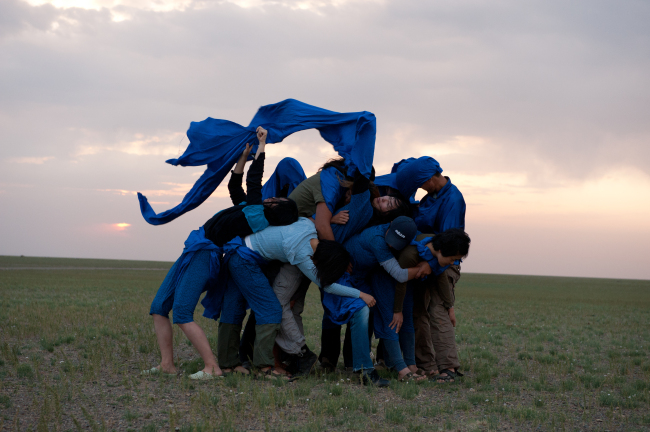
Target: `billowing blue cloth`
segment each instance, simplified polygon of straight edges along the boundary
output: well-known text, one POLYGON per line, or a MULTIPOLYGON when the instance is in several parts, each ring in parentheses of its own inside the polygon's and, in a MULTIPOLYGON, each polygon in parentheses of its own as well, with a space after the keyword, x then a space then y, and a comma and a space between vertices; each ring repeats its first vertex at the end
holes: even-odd
MULTIPOLYGON (((347 297, 331 294, 323 291, 323 296, 322 303, 326 316, 330 322, 336 325, 340 325, 347 324, 348 322, 356 312, 366 306, 366 303, 360 298, 347 297)), ((346 273, 336 282, 346 286, 355 287, 352 279, 348 273, 346 273)))
POLYGON ((449 179, 446 185, 435 195, 428 194, 423 198, 415 212, 414 220, 419 231, 426 233, 438 234, 452 228, 465 229, 465 221, 466 205, 462 194, 455 185, 454 186, 449 179))
POLYGON ((415 194, 420 187, 435 174, 443 171, 438 162, 434 159, 428 156, 424 156, 417 159, 413 158, 404 159, 392 166, 391 174, 380 176, 375 179, 375 184, 379 186, 388 186, 399 191, 405 198, 410 198, 413 203, 415 194))
POLYGON ((213 282, 210 286, 204 298, 201 302, 205 309, 203 315, 205 317, 217 320, 221 313, 223 302, 223 298, 228 282, 228 261, 233 253, 237 253, 240 256, 245 259, 254 261, 261 266, 267 261, 258 253, 246 247, 241 237, 238 236, 220 248, 224 255, 221 262, 223 269, 214 276, 213 282))
POLYGON ((339 113, 312 106, 293 99, 288 99, 278 103, 261 107, 249 125, 245 127, 231 121, 208 118, 201 122, 192 122, 187 133, 190 143, 183 155, 177 159, 169 159, 167 163, 184 166, 196 166, 207 165, 207 168, 178 206, 156 215, 144 195, 138 193, 142 215, 149 224, 158 225, 167 223, 198 206, 206 200, 219 185, 240 156, 247 143, 257 144, 256 127, 261 126, 268 130, 267 143, 277 143, 293 133, 308 129, 318 129, 323 139, 332 144, 340 156, 346 159, 348 174, 353 176, 357 169, 363 175, 369 178, 373 162, 376 130, 376 120, 373 114, 365 111, 354 113, 339 113))
POLYGON ((294 158, 286 157, 280 161, 272 175, 263 186, 262 191, 262 199, 265 199, 279 196, 281 191, 285 185, 289 185, 287 196, 303 181, 307 178, 302 167, 298 161, 294 158))

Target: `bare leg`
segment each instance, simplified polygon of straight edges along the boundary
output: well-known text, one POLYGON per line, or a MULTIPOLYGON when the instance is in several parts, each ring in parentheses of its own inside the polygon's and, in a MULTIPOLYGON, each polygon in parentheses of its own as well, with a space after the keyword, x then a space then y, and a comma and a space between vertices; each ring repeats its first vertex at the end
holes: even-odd
POLYGON ((173 336, 172 327, 169 318, 157 314, 153 314, 154 326, 162 359, 158 368, 167 373, 176 373, 176 369, 173 363, 173 336))
POLYGON ((190 323, 178 324, 181 329, 188 338, 192 344, 197 350, 203 359, 205 366, 203 372, 215 375, 222 375, 222 371, 217 364, 216 359, 212 351, 206 336, 202 329, 194 322, 188 322, 190 323))

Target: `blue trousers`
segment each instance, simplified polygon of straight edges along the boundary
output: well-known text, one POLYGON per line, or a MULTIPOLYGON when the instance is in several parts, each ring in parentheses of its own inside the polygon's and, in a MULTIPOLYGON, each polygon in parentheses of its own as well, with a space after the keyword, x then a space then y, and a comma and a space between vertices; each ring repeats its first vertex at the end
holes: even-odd
POLYGON ((370 343, 368 335, 369 308, 366 306, 355 313, 348 323, 351 330, 353 365, 353 371, 368 370, 375 369, 370 354, 370 343))
MULTIPOLYGON (((398 341, 399 337, 395 330, 388 327, 393 319, 394 307, 395 285, 396 281, 384 270, 380 270, 372 273, 372 293, 377 302, 374 308, 374 332, 376 337, 386 340, 398 341)), ((405 296, 402 309, 403 317, 403 324, 399 333, 415 333, 413 318, 413 293, 412 288, 408 287, 405 296)))
POLYGON ((399 332, 399 341, 384 339, 384 360, 387 366, 397 371, 400 371, 410 365, 415 365, 415 333, 407 333, 399 332))
POLYGON ((193 322, 193 314, 200 297, 210 276, 210 260, 211 254, 209 250, 199 250, 194 253, 189 264, 181 278, 175 283, 177 270, 180 265, 180 257, 174 264, 166 276, 157 293, 151 305, 150 311, 150 315, 157 314, 168 318, 170 310, 173 310, 173 322, 176 324, 183 324, 193 322))
POLYGON ((241 325, 245 316, 247 304, 255 314, 257 325, 272 324, 280 324, 282 320, 282 308, 267 278, 257 263, 243 258, 234 252, 228 261, 229 271, 229 280, 224 296, 223 307, 220 322, 241 325))

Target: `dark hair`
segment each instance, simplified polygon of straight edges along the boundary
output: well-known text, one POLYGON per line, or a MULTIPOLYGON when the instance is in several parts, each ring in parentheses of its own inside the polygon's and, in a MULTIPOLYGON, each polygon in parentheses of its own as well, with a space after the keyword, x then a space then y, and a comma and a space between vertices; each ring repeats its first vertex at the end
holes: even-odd
POLYGON ((334 158, 329 160, 326 163, 318 169, 319 172, 323 170, 328 168, 333 167, 340 171, 344 171, 345 165, 345 159, 343 158, 334 158))
POLYGON ((315 264, 317 276, 320 281, 322 287, 327 286, 337 281, 346 271, 350 262, 350 255, 343 245, 333 240, 320 240, 312 258, 315 264))
POLYGON ((289 225, 297 221, 299 216, 297 204, 291 199, 285 198, 285 199, 264 203, 264 215, 270 225, 277 226, 289 225))
POLYGON ((470 238, 465 231, 459 228, 451 228, 433 237, 431 243, 434 249, 441 252, 442 256, 446 257, 458 255, 464 257, 468 256, 469 248, 471 242, 470 238))
POLYGON ((373 215, 368 225, 369 226, 373 226, 392 222, 395 219, 400 216, 414 217, 409 201, 404 199, 400 194, 392 194, 385 195, 396 199, 397 207, 387 212, 382 212, 378 210, 373 206, 373 215))

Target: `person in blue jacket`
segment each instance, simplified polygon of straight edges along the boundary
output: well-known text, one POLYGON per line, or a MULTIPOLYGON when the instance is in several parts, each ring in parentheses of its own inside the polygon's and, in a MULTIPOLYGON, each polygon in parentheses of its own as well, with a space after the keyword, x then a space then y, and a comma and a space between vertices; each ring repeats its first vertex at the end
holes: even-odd
MULTIPOLYGON (((456 324, 454 305, 454 288, 460 277, 460 260, 445 266, 436 278, 431 277, 428 282, 414 284, 414 317, 416 344, 416 360, 418 367, 441 382, 450 381, 459 374, 458 369, 460 365, 456 349, 454 328, 456 324)), ((417 159, 413 158, 403 160, 394 166, 393 173, 383 177, 378 183, 387 184, 396 189, 405 197, 413 197, 419 187, 428 192, 414 208, 414 219, 419 231, 428 235, 436 235, 453 228, 464 230, 466 206, 462 193, 452 183, 450 178, 442 175, 442 169, 436 160, 426 155, 417 159)))
POLYGON ((353 268, 351 279, 357 284, 359 289, 369 291, 376 299, 373 317, 375 337, 385 340, 384 349, 390 353, 389 366, 397 371, 399 381, 423 379, 425 377, 412 373, 417 370, 414 355, 414 338, 412 328, 412 316, 407 313, 407 317, 411 330, 409 335, 404 327, 402 334, 392 328, 394 289, 395 281, 403 283, 413 279, 427 276, 431 270, 430 266, 423 261, 409 268, 402 268, 393 254, 409 245, 416 235, 417 229, 413 220, 405 216, 400 216, 390 223, 373 226, 354 236, 344 243, 345 248, 350 252, 353 268), (389 283, 377 283, 375 276, 382 274, 389 283))

